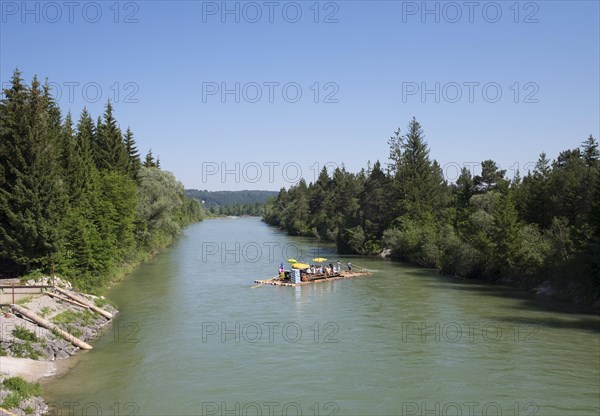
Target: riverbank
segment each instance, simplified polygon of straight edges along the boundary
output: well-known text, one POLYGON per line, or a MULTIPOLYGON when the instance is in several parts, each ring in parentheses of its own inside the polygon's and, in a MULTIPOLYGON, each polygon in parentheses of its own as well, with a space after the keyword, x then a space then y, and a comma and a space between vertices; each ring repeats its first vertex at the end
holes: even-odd
MULTIPOLYGON (((18 377, 29 383, 36 383, 45 378, 58 375, 67 370, 69 366, 64 364, 66 360, 80 354, 81 349, 76 344, 86 348, 94 348, 87 343, 97 340, 104 327, 110 323, 118 311, 106 298, 73 291, 70 282, 55 278, 56 288, 42 289, 40 293, 20 301, 15 305, 3 306, 0 322, 0 407, 18 415, 43 415, 49 409, 40 395, 26 397, 18 396, 13 390, 5 385, 5 381, 18 377), (32 316, 26 318, 23 313, 32 316)), ((27 282, 29 286, 39 286, 52 285, 53 281, 48 276, 36 281, 27 282)))
POLYGON ((571 282, 567 287, 561 287, 551 280, 546 280, 540 283, 530 284, 519 280, 504 278, 500 278, 496 280, 492 280, 480 278, 469 278, 457 275, 450 275, 443 272, 442 270, 412 262, 397 259, 392 256, 392 249, 386 248, 379 253, 371 256, 378 257, 385 260, 397 261, 403 263, 412 265, 419 268, 435 270, 442 275, 447 276, 453 279, 458 279, 476 283, 478 282, 496 285, 530 293, 538 299, 544 301, 553 302, 560 306, 560 309, 569 310, 572 312, 600 314, 600 298, 589 293, 589 290, 579 285, 575 282, 571 282))

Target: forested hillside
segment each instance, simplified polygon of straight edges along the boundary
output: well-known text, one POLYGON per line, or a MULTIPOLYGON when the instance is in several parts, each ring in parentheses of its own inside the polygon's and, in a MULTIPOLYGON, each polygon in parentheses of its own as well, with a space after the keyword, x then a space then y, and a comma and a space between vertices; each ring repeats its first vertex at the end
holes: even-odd
POLYGON ((356 174, 337 168, 330 177, 324 168, 316 183, 301 182, 287 190, 283 188, 276 199, 268 205, 264 218, 267 223, 281 227, 293 235, 308 235, 336 242, 341 253, 376 254, 387 248, 392 257, 439 269, 443 273, 466 277, 505 281, 524 287, 534 287, 546 281, 564 297, 586 305, 598 304, 600 297, 600 168, 598 142, 591 136, 576 148, 563 151, 551 162, 543 152, 532 171, 509 180, 493 159, 481 162, 481 173, 474 176, 467 168, 463 169, 456 183, 449 183, 444 179, 440 165, 429 157, 429 151, 420 125, 414 118, 403 136, 399 129, 390 140, 390 163, 383 167, 380 161, 356 174))
POLYGON ((108 101, 103 115, 95 121, 85 108, 75 123, 70 113, 63 117, 49 90, 48 84, 42 85, 35 77, 29 86, 25 85, 17 69, 0 105, 0 276, 19 276, 37 269, 48 272, 52 267, 83 289, 101 288, 121 265, 137 263, 149 253, 170 243, 184 225, 202 218, 202 209, 196 200, 184 198, 184 186, 169 172, 162 170, 149 152, 142 164, 133 134, 128 127, 124 134, 114 116, 112 104, 108 101))
POLYGON ((185 191, 186 196, 197 199, 206 211, 215 215, 262 215, 264 212, 264 207, 268 200, 277 196, 278 193, 274 191, 248 190, 238 191, 213 191, 189 189, 185 191))

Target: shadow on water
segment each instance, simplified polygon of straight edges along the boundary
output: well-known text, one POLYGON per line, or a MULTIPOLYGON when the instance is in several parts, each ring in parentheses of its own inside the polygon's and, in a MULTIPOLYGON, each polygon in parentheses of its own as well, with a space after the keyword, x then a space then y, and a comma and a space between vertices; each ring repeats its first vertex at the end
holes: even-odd
MULTIPOLYGON (((486 296, 509 299, 516 301, 510 308, 530 312, 555 313, 564 314, 564 319, 547 316, 525 316, 521 318, 510 318, 504 317, 498 319, 507 322, 519 322, 559 329, 580 329, 600 334, 600 314, 580 309, 576 305, 551 299, 537 297, 533 294, 525 290, 492 282, 460 279, 440 274, 437 282, 426 283, 426 286, 443 290, 471 291, 486 296)), ((411 271, 411 275, 432 277, 431 270, 411 271)))

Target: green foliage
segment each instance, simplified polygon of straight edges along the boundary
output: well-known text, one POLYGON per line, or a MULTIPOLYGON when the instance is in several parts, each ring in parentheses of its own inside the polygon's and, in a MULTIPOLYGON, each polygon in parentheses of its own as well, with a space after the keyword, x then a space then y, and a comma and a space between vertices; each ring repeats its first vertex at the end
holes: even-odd
POLYGON ((3 383, 3 387, 7 390, 11 392, 3 401, 0 405, 1 408, 10 409, 18 408, 21 402, 33 396, 40 396, 42 392, 40 385, 37 383, 30 383, 19 377, 12 377, 4 380, 3 383))
POLYGON ((30 302, 33 298, 33 295, 28 295, 30 296, 26 296, 20 299, 16 302, 19 305, 25 305, 30 302))
POLYGON ((108 305, 110 305, 114 307, 114 305, 112 302, 105 298, 100 297, 96 297, 95 299, 94 297, 94 302, 95 306, 100 307, 98 308, 103 308, 108 305))
POLYGON ((42 88, 35 77, 30 88, 24 87, 18 70, 13 75, 12 86, 4 91, 6 97, 0 104, 0 164, 2 171, 0 184, 0 257, 27 268, 33 265, 46 265, 49 256, 57 250, 59 236, 60 211, 65 202, 65 192, 61 184, 59 158, 60 114, 49 94, 47 85, 42 88))
POLYGON ((137 207, 137 215, 142 221, 143 227, 138 228, 139 241, 149 247, 158 241, 171 239, 178 234, 180 227, 175 217, 183 207, 183 186, 170 172, 162 171, 155 167, 142 167, 138 175, 139 185, 139 193, 137 207))
POLYGON ((22 326, 17 326, 12 330, 12 335, 17 338, 26 341, 36 342, 39 340, 38 339, 35 333, 29 330, 22 326))
MULTIPOLYGON (((266 215, 265 204, 257 203, 249 204, 233 205, 213 207, 208 209, 207 214, 213 216, 241 216, 245 215, 252 216, 261 216, 266 215)), ((190 201, 199 202, 194 199, 190 201)))
POLYGON ((484 191, 486 192, 507 185, 507 182, 504 178, 507 170, 501 170, 493 160, 486 160, 481 163, 482 170, 481 175, 475 176, 474 181, 476 188, 480 191, 484 191))
POLYGON ((508 181, 503 170, 492 160, 482 161, 480 174, 475 176, 465 167, 454 185, 443 181, 439 164, 429 159, 429 151, 420 124, 413 118, 404 136, 397 130, 388 142, 390 146, 390 161, 385 172, 378 161, 356 175, 337 168, 330 177, 324 170, 315 183, 307 184, 303 181, 287 190, 283 189, 265 206, 263 218, 266 222, 286 230, 293 235, 310 235, 335 242, 340 253, 376 254, 383 248, 390 249, 393 257, 462 277, 509 281, 523 287, 533 287, 548 279, 579 302, 592 305, 600 296, 600 154, 597 141, 591 135, 580 148, 564 151, 552 162, 542 153, 533 171, 508 181))
POLYGON ((137 178, 138 172, 142 165, 140 157, 133 134, 129 126, 124 137, 124 143, 128 158, 127 169, 127 173, 133 178, 137 178))
POLYGON ((12 344, 11 349, 13 355, 18 358, 29 358, 35 360, 39 359, 41 357, 41 353, 37 350, 33 348, 31 342, 26 341, 23 343, 18 343, 16 342, 12 344))
POLYGON ((93 291, 104 286, 119 267, 144 257, 144 253, 160 248, 171 242, 182 226, 202 219, 203 211, 196 201, 184 200, 182 187, 169 172, 158 171, 159 163, 150 155, 150 162, 157 174, 143 173, 138 151, 131 128, 122 135, 111 102, 107 103, 103 116, 95 123, 85 107, 75 128, 70 113, 61 122, 61 115, 46 85, 42 87, 35 77, 29 88, 23 82, 17 69, 0 105, 0 261, 19 276, 33 270, 49 271, 53 267, 60 273, 69 277, 79 289, 93 291))
POLYGON ((129 153, 121 132, 113 115, 113 108, 109 100, 106 106, 103 118, 97 124, 96 134, 92 143, 92 154, 97 168, 101 170, 105 169, 122 173, 129 173, 129 153))
POLYGON ((36 269, 26 274, 22 276, 21 275, 20 282, 22 284, 24 284, 29 280, 39 281, 41 278, 45 277, 44 273, 43 273, 38 269, 36 269))
POLYGON ((406 217, 403 217, 396 222, 397 226, 389 229, 385 231, 383 239, 384 245, 392 249, 392 256, 401 259, 418 264, 422 266, 435 268, 440 267, 441 261, 441 253, 437 243, 437 231, 434 223, 414 220, 406 217))
POLYGON ((150 148, 145 157, 145 160, 142 166, 146 168, 160 168, 158 160, 155 161, 152 151, 150 148))
POLYGON ((3 400, 0 406, 1 407, 7 409, 11 409, 18 408, 20 404, 21 400, 21 399, 19 395, 15 393, 11 393, 3 400))
POLYGON ((78 311, 66 310, 53 318, 53 322, 57 324, 67 324, 78 323, 84 326, 89 326, 94 323, 97 317, 94 313, 88 310, 78 311))
POLYGON ((51 314, 52 309, 46 306, 45 306, 40 309, 40 313, 39 313, 42 318, 45 318, 50 312, 51 314))
POLYGON ((223 208, 235 206, 254 206, 256 203, 262 205, 267 203, 269 199, 277 197, 277 192, 269 191, 250 190, 236 191, 213 191, 189 189, 184 192, 186 196, 200 201, 203 207, 208 210, 215 208, 223 208))
POLYGON ((7 389, 11 390, 16 393, 24 399, 26 399, 32 396, 39 396, 41 393, 41 386, 37 383, 29 383, 20 377, 12 377, 4 380, 3 384, 7 389))

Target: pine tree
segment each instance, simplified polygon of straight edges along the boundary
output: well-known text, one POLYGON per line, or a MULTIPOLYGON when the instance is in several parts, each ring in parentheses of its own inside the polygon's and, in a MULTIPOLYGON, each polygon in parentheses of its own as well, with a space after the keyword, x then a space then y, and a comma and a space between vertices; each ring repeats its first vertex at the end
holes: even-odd
POLYGON ((93 177, 95 169, 93 150, 93 144, 95 141, 96 129, 91 116, 84 106, 77 127, 76 142, 75 146, 79 161, 81 165, 78 171, 80 176, 73 179, 74 184, 84 192, 92 190, 93 184, 93 177))
POLYGON ((475 176, 475 184, 478 190, 482 192, 485 192, 505 186, 508 184, 504 177, 506 173, 506 170, 501 170, 496 163, 492 160, 486 160, 481 163, 482 170, 481 175, 475 176))
POLYGON ((137 176, 139 170, 142 166, 139 153, 131 130, 128 126, 126 133, 124 137, 124 141, 128 156, 128 172, 131 177, 135 179, 137 176))
POLYGON ((595 177, 594 169, 587 164, 579 148, 561 152, 553 164, 553 168, 548 180, 547 199, 546 205, 540 207, 549 212, 551 216, 567 218, 570 225, 578 227, 582 226, 587 222, 589 213, 592 208, 593 192, 595 177))
POLYGON ((314 184, 309 187, 309 199, 310 227, 316 230, 316 235, 321 238, 331 238, 329 234, 332 227, 332 222, 327 212, 330 205, 332 196, 331 189, 331 181, 326 166, 323 166, 317 179, 314 184))
POLYGON ((399 203, 396 209, 396 215, 408 215, 414 218, 420 218, 424 213, 432 212, 442 205, 445 195, 445 185, 440 167, 429 159, 429 150, 425 141, 422 128, 414 116, 408 127, 408 132, 402 145, 402 153, 394 182, 395 196, 399 203))
MULTIPOLYGON (((394 136, 391 136, 388 141, 389 150, 389 158, 391 162, 388 165, 388 169, 389 175, 394 176, 397 172, 401 162, 402 155, 402 151, 404 144, 404 139, 401 133, 401 129, 399 128, 394 132, 394 136)), ((370 174, 370 166, 367 172, 370 174)))
POLYGON ((583 157, 589 167, 594 166, 600 158, 600 152, 598 147, 598 143, 591 134, 586 141, 582 145, 583 157))
POLYGON ((552 210, 550 202, 550 196, 548 192, 549 182, 549 178, 551 173, 550 162, 543 151, 539 157, 532 173, 530 172, 524 179, 521 187, 519 193, 518 205, 521 218, 527 222, 537 224, 544 229, 550 227, 552 220, 552 210))
POLYGON ((309 215, 308 190, 305 180, 301 179, 298 184, 289 191, 291 201, 284 211, 282 216, 286 228, 291 235, 309 235, 309 229, 308 225, 310 220, 309 215))
POLYGON ((381 167, 381 163, 378 160, 374 165, 371 172, 364 185, 364 189, 360 197, 361 215, 361 224, 367 239, 375 239, 380 240, 386 227, 388 226, 392 218, 390 206, 392 202, 389 197, 390 189, 390 179, 386 176, 381 167))
POLYGON ((97 132, 93 149, 94 159, 98 169, 110 170, 124 173, 128 173, 129 157, 121 132, 113 115, 113 107, 109 100, 106 106, 103 119, 98 121, 97 132))
POLYGON ((21 206, 25 201, 15 193, 24 175, 28 160, 28 122, 26 116, 26 110, 28 95, 27 89, 23 82, 20 71, 16 69, 13 74, 10 87, 4 90, 4 98, 0 104, 0 233, 0 258, 22 266, 29 261, 27 249, 21 243, 21 238, 26 232, 26 227, 23 228, 21 206))
POLYGON ((79 156, 77 152, 75 134, 71 113, 69 112, 66 116, 62 127, 61 136, 61 156, 60 158, 62 170, 62 175, 65 179, 67 184, 67 192, 71 202, 78 199, 81 191, 81 188, 75 180, 77 177, 79 166, 79 156))
POLYGON ((491 267, 493 273, 497 273, 497 276, 501 276, 509 278, 514 277, 516 265, 516 254, 519 249, 519 230, 518 219, 512 195, 510 192, 506 195, 502 195, 493 210, 492 247, 492 251, 488 254, 491 267))
POLYGON ((534 175, 536 175, 542 178, 547 178, 550 172, 550 161, 547 157, 545 152, 542 152, 539 156, 539 157, 534 168, 534 175))
POLYGON ((150 148, 145 157, 145 162, 144 160, 143 166, 147 168, 155 168, 157 167, 157 163, 154 160, 152 152, 152 148, 151 150, 150 148))
POLYGON ((3 144, 0 157, 1 164, 4 168, 3 186, 0 190, 0 258, 8 259, 14 263, 29 267, 32 263, 47 265, 50 257, 56 252, 59 242, 60 207, 65 205, 64 194, 60 178, 60 167, 58 161, 60 149, 60 113, 49 94, 48 86, 41 87, 36 76, 27 90, 22 83, 20 71, 16 70, 13 76, 12 87, 6 90, 6 98, 0 106, 0 133, 3 144))
POLYGON ((465 167, 463 167, 459 176, 456 183, 456 200, 458 207, 463 209, 468 207, 470 199, 476 192, 475 184, 470 170, 465 167))

